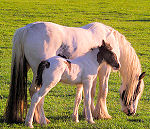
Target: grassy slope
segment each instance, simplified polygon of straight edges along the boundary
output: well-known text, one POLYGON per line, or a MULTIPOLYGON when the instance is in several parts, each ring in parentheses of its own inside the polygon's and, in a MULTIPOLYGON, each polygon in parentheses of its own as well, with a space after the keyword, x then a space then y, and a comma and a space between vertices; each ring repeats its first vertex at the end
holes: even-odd
MULTIPOLYGON (((7 98, 10 81, 11 55, 11 48, 12 46, 11 41, 14 33, 16 29, 30 23, 37 21, 49 21, 68 26, 76 26, 78 27, 95 21, 103 23, 113 27, 120 32, 125 35, 135 49, 140 59, 142 66, 143 71, 147 71, 147 75, 144 80, 145 82, 145 89, 142 97, 139 103, 137 113, 134 117, 127 117, 121 110, 119 99, 119 92, 118 92, 121 82, 118 73, 111 73, 111 76, 109 80, 109 91, 107 100, 108 110, 110 114, 114 118, 111 120, 95 120, 96 124, 94 125, 90 125, 86 122, 82 116, 82 111, 83 103, 81 104, 79 112, 80 116, 80 122, 76 125, 71 119, 71 115, 73 111, 73 107, 75 94, 75 87, 67 86, 60 84, 49 93, 45 100, 45 113, 47 117, 52 121, 47 127, 59 128, 141 128, 150 128, 150 85, 149 75, 150 71, 150 36, 149 38, 150 30, 150 4, 148 0, 115 0, 103 0, 102 2, 97 0, 88 0, 88 2, 81 0, 56 0, 52 1, 46 0, 26 0, 22 1, 18 0, 1 0, 0 5, 0 72, 0 128, 25 128, 23 124, 14 124, 10 125, 3 122, 3 117, 2 117, 5 107, 7 98)), ((29 85, 31 84, 32 74, 30 71, 29 76, 29 85)), ((35 124, 36 127, 40 129, 40 125, 35 124)), ((28 97, 29 101, 31 99, 28 97)))

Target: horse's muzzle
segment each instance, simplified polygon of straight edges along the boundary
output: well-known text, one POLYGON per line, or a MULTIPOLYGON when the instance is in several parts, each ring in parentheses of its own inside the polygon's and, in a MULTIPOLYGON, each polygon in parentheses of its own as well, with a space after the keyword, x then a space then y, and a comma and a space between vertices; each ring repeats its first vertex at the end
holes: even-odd
POLYGON ((128 116, 134 115, 135 113, 135 109, 132 111, 129 109, 122 111, 128 116))

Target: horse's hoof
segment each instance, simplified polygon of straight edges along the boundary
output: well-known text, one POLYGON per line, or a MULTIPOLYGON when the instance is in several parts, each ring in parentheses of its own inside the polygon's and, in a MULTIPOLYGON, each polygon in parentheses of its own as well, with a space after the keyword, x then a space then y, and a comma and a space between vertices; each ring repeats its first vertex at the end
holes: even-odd
POLYGON ((92 120, 88 120, 88 123, 90 124, 94 124, 96 123, 92 120))
POLYGON ((73 122, 78 123, 79 123, 79 120, 76 120, 73 122))
POLYGON ((27 127, 31 128, 35 128, 34 127, 33 125, 31 125, 27 127))
POLYGON ((46 118, 46 119, 47 124, 51 123, 49 122, 51 121, 46 118))
POLYGON ((108 114, 101 114, 101 115, 94 112, 93 115, 94 118, 98 120, 99 119, 113 119, 111 118, 113 117, 108 114))
POLYGON ((25 125, 30 128, 34 128, 34 127, 31 123, 27 122, 25 122, 25 125))
POLYGON ((73 114, 72 115, 72 120, 76 123, 80 122, 79 121, 77 117, 73 114))
POLYGON ((99 119, 106 119, 104 120, 111 119, 112 119, 112 116, 108 115, 104 115, 99 117, 101 118, 99 119))
POLYGON ((32 125, 25 125, 30 128, 34 128, 34 126, 32 125))
POLYGON ((112 119, 112 116, 108 115, 103 119, 112 119))

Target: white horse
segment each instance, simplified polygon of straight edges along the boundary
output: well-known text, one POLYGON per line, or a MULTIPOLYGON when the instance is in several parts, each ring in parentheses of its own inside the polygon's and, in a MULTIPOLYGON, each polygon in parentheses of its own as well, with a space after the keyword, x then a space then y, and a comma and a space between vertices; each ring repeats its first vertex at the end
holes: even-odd
MULTIPOLYGON (((60 55, 72 59, 81 55, 86 52, 93 47, 100 46, 103 39, 107 42, 109 42, 116 54, 120 62, 121 66, 120 70, 120 74, 122 78, 122 84, 120 88, 120 95, 126 99, 121 99, 122 110, 127 114, 133 114, 136 112, 138 101, 144 88, 144 83, 142 79, 140 80, 139 91, 135 100, 134 100, 129 107, 128 104, 132 99, 139 83, 139 77, 141 74, 141 66, 138 58, 134 50, 124 36, 117 31, 110 27, 103 24, 97 22, 86 25, 80 28, 72 27, 67 27, 52 23, 46 22, 36 22, 38 23, 33 23, 26 26, 17 30, 15 34, 13 39, 12 62, 11 83, 9 96, 5 114, 6 121, 11 122, 15 122, 23 119, 24 109, 27 109, 27 72, 30 67, 33 72, 33 79, 32 84, 29 90, 31 97, 37 90, 35 87, 35 80, 37 72, 38 64, 42 61, 40 60, 45 60, 53 56, 60 55)), ((106 100, 108 89, 108 81, 111 70, 110 66, 104 63, 100 69, 98 73, 99 79, 99 90, 97 102, 96 106, 94 110, 93 116, 98 119, 102 118, 107 119, 111 118, 107 111, 106 100)), ((36 122, 40 123, 43 121, 43 117, 41 117, 44 111, 40 108, 43 100, 37 105, 34 118, 36 122)), ((77 89, 76 102, 79 104, 82 96, 82 85, 79 84, 77 89)), ((77 104, 74 109, 78 109, 78 105, 77 104)), ((74 110, 74 114, 77 112, 74 110)))
MULTIPOLYGON (((57 83, 61 81, 62 82, 69 84, 83 84, 84 93, 85 93, 85 99, 86 115, 86 120, 91 124, 95 123, 93 120, 91 110, 91 90, 94 82, 97 76, 98 70, 98 69, 103 62, 104 61, 115 69, 119 69, 120 66, 118 62, 116 54, 113 53, 112 50, 111 46, 103 41, 103 43, 101 47, 94 48, 82 56, 80 56, 72 60, 68 60, 58 56, 55 56, 45 61, 42 61, 39 65, 36 78, 37 86, 41 87, 39 91, 38 91, 32 96, 31 105, 25 121, 26 126, 28 126, 31 128, 33 128, 32 122, 33 120, 34 113, 36 106, 44 96, 46 96, 49 91, 54 87, 55 87, 57 83)), ((44 122, 46 125, 46 118, 44 122)))

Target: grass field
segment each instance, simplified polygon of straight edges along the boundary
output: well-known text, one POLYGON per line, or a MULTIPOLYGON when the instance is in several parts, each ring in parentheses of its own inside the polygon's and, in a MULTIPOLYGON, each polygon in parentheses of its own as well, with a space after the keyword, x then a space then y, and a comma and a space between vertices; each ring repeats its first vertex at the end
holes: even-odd
MULTIPOLYGON (((144 79, 145 84, 145 88, 141 99, 138 105, 138 109, 136 115, 128 117, 121 111, 121 107, 119 99, 119 93, 118 91, 121 84, 121 80, 118 73, 111 73, 109 81, 109 91, 107 99, 107 103, 109 114, 112 115, 112 120, 95 120, 96 124, 92 125, 88 124, 82 116, 83 102, 81 103, 79 112, 80 118, 80 122, 76 124, 72 121, 71 116, 73 110, 75 94, 75 87, 68 86, 61 83, 51 91, 45 99, 45 103, 44 107, 46 116, 50 119, 51 123, 42 128, 140 128, 138 129, 146 128, 150 128, 150 60, 150 4, 149 0, 89 0, 86 2, 83 0, 52 0, 54 1, 46 0, 1 0, 0 3, 0 128, 27 128, 22 124, 8 124, 4 122, 3 115, 5 108, 8 95, 9 88, 10 82, 10 76, 12 45, 11 41, 14 33, 16 29, 24 26, 27 24, 38 21, 48 21, 67 26, 74 26, 78 27, 93 22, 101 22, 112 27, 117 30, 121 33, 125 35, 128 40, 130 41, 138 56, 141 62, 142 67, 143 71, 146 71, 146 76, 144 79)), ((28 87, 30 86, 32 79, 32 75, 31 70, 28 75, 28 87)), ((41 128, 41 126, 37 124, 33 124, 37 128, 41 128)), ((30 98, 28 93, 28 101, 29 99, 28 108, 30 104, 30 98)))

